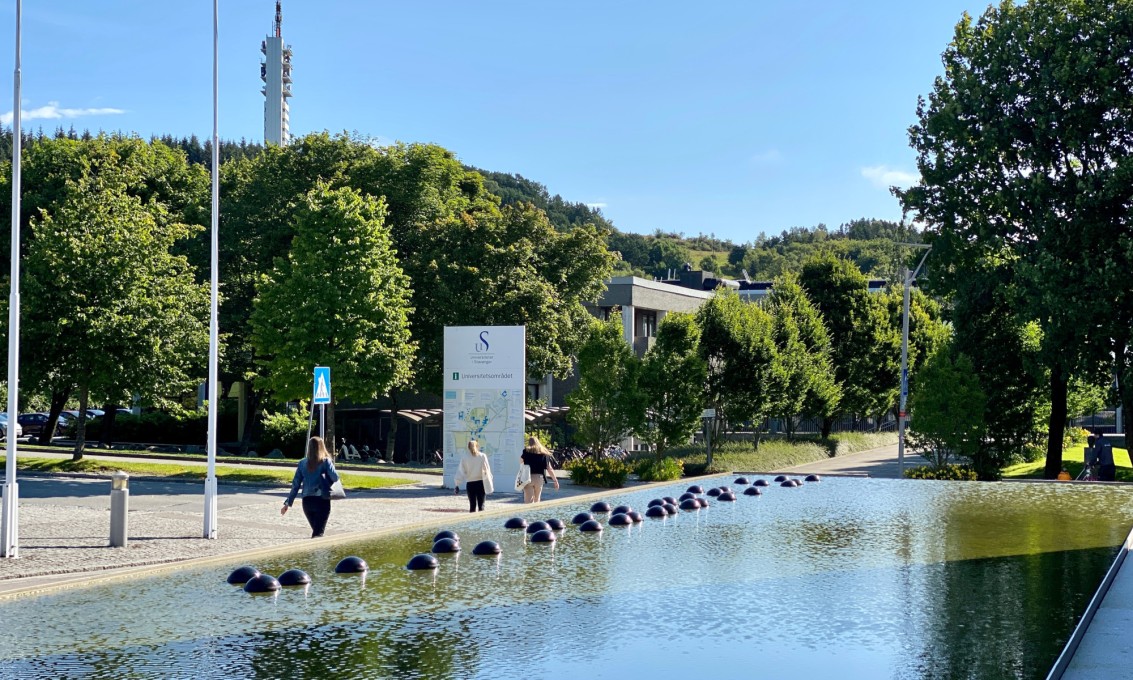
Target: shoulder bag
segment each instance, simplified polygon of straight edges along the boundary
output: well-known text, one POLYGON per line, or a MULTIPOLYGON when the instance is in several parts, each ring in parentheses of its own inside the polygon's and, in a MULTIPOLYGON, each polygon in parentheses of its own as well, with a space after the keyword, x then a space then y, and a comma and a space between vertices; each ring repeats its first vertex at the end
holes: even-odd
POLYGON ((515 491, 522 491, 531 481, 531 473, 530 466, 525 464, 521 464, 515 480, 515 491))

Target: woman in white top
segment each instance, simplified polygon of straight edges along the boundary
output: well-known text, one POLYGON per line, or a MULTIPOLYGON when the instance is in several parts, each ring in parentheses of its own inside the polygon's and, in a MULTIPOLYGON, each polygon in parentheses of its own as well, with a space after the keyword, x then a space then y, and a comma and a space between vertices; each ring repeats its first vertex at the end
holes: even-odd
POLYGON ((468 452, 462 457, 455 481, 455 492, 459 493, 461 483, 465 484, 469 502, 470 512, 483 511, 486 494, 493 492, 492 475, 487 458, 480 450, 476 441, 472 440, 468 444, 468 452))

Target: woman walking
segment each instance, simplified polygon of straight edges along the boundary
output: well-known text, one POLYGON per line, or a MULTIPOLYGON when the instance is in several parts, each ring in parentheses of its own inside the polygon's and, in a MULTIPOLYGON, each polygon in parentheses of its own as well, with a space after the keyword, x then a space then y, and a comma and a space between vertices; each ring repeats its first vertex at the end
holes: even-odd
POLYGON ((312 539, 323 536, 331 510, 330 485, 340 480, 322 437, 310 437, 307 447, 306 457, 298 462, 290 492, 281 509, 281 515, 285 515, 293 503, 297 495, 302 487, 302 506, 304 514, 312 530, 312 539))
POLYGON ((477 441, 473 440, 468 442, 467 453, 463 455, 455 479, 455 490, 459 494, 460 484, 465 483, 470 508, 469 512, 484 511, 485 496, 494 490, 491 470, 487 458, 480 450, 477 441))
POLYGON ((548 473, 557 491, 559 484, 553 470, 553 462, 550 453, 535 436, 531 436, 528 441, 528 445, 521 454, 521 463, 530 466, 531 480, 523 489, 525 503, 536 503, 540 501, 542 491, 548 473))

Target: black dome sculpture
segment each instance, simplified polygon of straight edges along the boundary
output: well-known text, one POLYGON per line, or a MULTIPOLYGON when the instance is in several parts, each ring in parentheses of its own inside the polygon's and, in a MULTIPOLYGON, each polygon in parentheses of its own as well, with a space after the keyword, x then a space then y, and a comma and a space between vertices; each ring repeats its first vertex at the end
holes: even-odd
POLYGON ((245 592, 252 593, 257 593, 274 592, 280 590, 281 586, 280 582, 272 576, 267 574, 260 574, 245 583, 244 588, 245 592))
POLYGON ((299 569, 291 569, 281 574, 278 579, 280 585, 286 587, 290 586, 307 585, 312 582, 310 576, 305 572, 299 569))
POLYGON ((227 583, 233 585, 241 585, 260 575, 260 571, 251 566, 246 565, 238 568, 231 572, 227 579, 227 583))
POLYGON ((368 565, 362 558, 355 556, 349 556, 341 560, 335 567, 335 573, 343 574, 356 573, 360 573, 368 571, 368 565))
POLYGON ((531 537, 531 543, 552 543, 556 542, 557 538, 556 534, 549 528, 535 532, 531 537))
POLYGON ((478 556, 489 555, 499 555, 502 551, 501 545, 494 541, 487 540, 479 543, 473 548, 473 554, 478 556))
POLYGON ((452 538, 444 537, 434 542, 431 552, 435 554, 443 554, 460 552, 461 548, 459 542, 452 538))
POLYGON ((587 521, 594 519, 594 517, 591 513, 583 512, 575 515, 572 519, 572 524, 579 525, 584 523, 587 521))
POLYGON ((584 523, 579 527, 580 531, 585 532, 601 532, 603 528, 602 524, 596 520, 592 519, 584 523))
POLYGON ((526 519, 519 517, 514 517, 507 520, 504 525, 504 528, 509 529, 522 529, 526 528, 527 524, 526 519))
POLYGON ((544 521, 533 521, 526 528, 526 534, 533 534, 539 532, 537 531, 550 530, 551 529, 550 525, 544 521))
POLYGON ((436 569, 439 565, 437 558, 429 554, 416 554, 407 562, 406 569, 413 571, 419 571, 436 569))

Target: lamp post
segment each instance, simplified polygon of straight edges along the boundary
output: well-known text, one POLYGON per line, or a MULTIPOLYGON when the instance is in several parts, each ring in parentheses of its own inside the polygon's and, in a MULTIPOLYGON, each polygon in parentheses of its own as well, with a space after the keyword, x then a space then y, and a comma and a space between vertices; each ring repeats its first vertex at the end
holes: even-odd
POLYGON ((10 258, 10 301, 8 323, 9 340, 8 345, 8 414, 5 481, 3 489, 2 522, 0 529, 0 557, 18 558, 18 485, 16 477, 17 444, 15 434, 18 423, 19 317, 20 313, 19 283, 21 170, 21 35, 22 1, 16 0, 16 28, 14 84, 12 171, 12 200, 10 258))
POLYGON ((899 429, 898 458, 899 474, 903 479, 904 471, 905 436, 907 415, 906 410, 908 391, 908 348, 910 293, 911 285, 923 266, 931 249, 931 245, 921 244, 900 244, 915 248, 927 249, 914 271, 910 273, 908 267, 904 268, 904 282, 901 363, 899 413, 899 429))
POLYGON ((218 241, 219 185, 218 94, 218 0, 214 0, 213 61, 213 123, 211 180, 212 184, 211 227, 211 278, 208 377, 209 383, 207 411, 207 454, 208 466, 204 489, 205 497, 203 537, 210 539, 217 539, 217 482, 215 468, 217 443, 218 373, 218 241))

